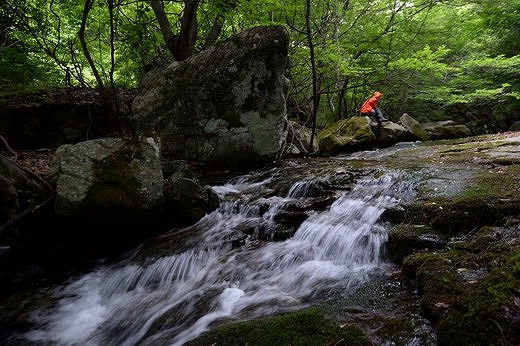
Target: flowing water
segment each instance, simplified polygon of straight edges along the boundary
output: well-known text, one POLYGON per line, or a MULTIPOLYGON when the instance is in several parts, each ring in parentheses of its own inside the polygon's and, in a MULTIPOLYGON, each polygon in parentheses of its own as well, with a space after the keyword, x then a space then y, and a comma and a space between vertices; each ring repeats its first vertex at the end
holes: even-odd
POLYGON ((358 179, 350 188, 334 190, 334 202, 324 210, 310 211, 293 236, 283 241, 258 240, 260 230, 267 234, 276 224, 276 216, 290 206, 307 199, 318 188, 328 182, 330 176, 302 176, 287 189, 285 195, 277 196, 270 187, 277 176, 272 171, 235 178, 225 185, 213 187, 221 199, 220 207, 200 220, 196 225, 166 236, 161 251, 131 256, 118 264, 102 267, 69 283, 56 291, 57 303, 53 309, 39 312, 33 317, 40 327, 23 336, 29 341, 57 344, 106 345, 181 345, 211 328, 212 323, 232 319, 250 319, 298 309, 327 300, 331 292, 353 290, 367 281, 372 273, 385 270, 386 263, 381 258, 382 247, 387 239, 387 230, 384 223, 378 222, 385 208, 396 205, 410 193, 410 187, 403 183, 397 172, 389 172, 358 179), (176 239, 169 251, 167 237, 176 239))

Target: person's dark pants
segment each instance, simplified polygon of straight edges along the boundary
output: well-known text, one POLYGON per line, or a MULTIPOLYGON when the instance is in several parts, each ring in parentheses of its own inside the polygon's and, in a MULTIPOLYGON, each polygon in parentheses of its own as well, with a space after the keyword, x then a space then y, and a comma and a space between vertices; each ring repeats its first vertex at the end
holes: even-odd
POLYGON ((385 120, 380 109, 378 108, 376 108, 376 109, 369 113, 362 113, 363 116, 374 117, 376 120, 378 124, 378 126, 382 126, 382 122, 385 120))

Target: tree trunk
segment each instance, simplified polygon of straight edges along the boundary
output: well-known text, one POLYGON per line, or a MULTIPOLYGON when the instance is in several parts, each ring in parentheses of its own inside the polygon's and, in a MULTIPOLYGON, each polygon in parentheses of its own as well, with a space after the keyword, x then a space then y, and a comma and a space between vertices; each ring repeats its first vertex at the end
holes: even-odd
POLYGON ((227 14, 238 6, 238 0, 220 0, 215 3, 219 11, 216 14, 213 24, 207 36, 202 49, 210 48, 209 47, 215 44, 219 36, 225 22, 227 14))
POLYGON ((197 13, 199 2, 199 0, 184 0, 185 5, 182 17, 180 18, 181 26, 179 35, 175 36, 175 46, 176 48, 174 56, 175 60, 180 61, 187 58, 195 53, 195 42, 198 28, 197 13))
POLYGON ((312 77, 312 92, 313 104, 311 112, 311 134, 310 141, 308 147, 308 152, 311 153, 313 152, 313 142, 316 135, 316 121, 319 102, 318 82, 314 49, 312 33, 311 26, 311 5, 310 0, 306 0, 306 11, 305 15, 306 25, 306 34, 309 47, 312 77))
POLYGON ((118 94, 116 88, 114 80, 115 64, 115 25, 114 10, 115 6, 114 4, 114 0, 107 0, 107 3, 109 12, 110 34, 110 51, 111 63, 109 72, 111 100, 114 118, 118 118, 120 113, 119 106, 118 94))
POLYGON ((87 43, 85 40, 85 31, 87 24, 88 15, 93 4, 94 4, 94 0, 85 0, 85 4, 83 7, 83 13, 81 17, 81 24, 78 33, 79 41, 81 44, 81 49, 83 50, 83 54, 87 60, 90 67, 98 85, 99 89, 105 89, 105 85, 101 77, 88 48, 87 43))
POLYGON ((346 113, 346 106, 345 95, 347 86, 349 81, 349 77, 345 77, 345 78, 340 89, 339 89, 337 97, 338 103, 337 107, 336 120, 339 120, 343 118, 346 113))
POLYGON ((195 41, 198 28, 197 15, 197 11, 199 4, 199 0, 184 0, 184 9, 180 21, 181 26, 179 34, 175 35, 172 30, 171 26, 163 6, 160 0, 150 0, 149 2, 158 21, 163 38, 170 52, 176 61, 182 61, 195 53, 195 41))
POLYGON ((159 24, 160 29, 164 40, 171 54, 175 57, 175 45, 174 41, 175 37, 172 31, 171 26, 160 0, 151 0, 149 2, 153 10, 159 24))
POLYGON ((90 53, 85 38, 85 33, 88 16, 93 4, 95 0, 85 0, 81 23, 78 35, 81 45, 83 53, 88 62, 96 80, 102 104, 106 110, 106 118, 108 129, 115 129, 116 123, 116 116, 114 106, 115 103, 103 81, 100 74, 90 53))
POLYGON ((206 49, 213 45, 214 45, 217 40, 225 21, 225 17, 223 15, 219 14, 216 17, 211 29, 209 32, 203 47, 203 49, 206 49))
POLYGON ((95 0, 85 0, 81 21, 80 30, 79 28, 78 35, 83 53, 88 62, 89 65, 93 73, 99 88, 104 91, 105 87, 103 81, 93 60, 91 56, 84 36, 88 17, 90 11, 95 0))

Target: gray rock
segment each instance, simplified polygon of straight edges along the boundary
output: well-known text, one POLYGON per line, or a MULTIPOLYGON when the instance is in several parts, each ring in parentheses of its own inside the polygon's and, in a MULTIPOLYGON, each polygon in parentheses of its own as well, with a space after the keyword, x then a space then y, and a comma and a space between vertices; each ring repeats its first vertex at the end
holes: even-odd
POLYGON ((417 140, 417 137, 408 129, 402 125, 391 121, 383 122, 382 126, 378 126, 376 122, 372 121, 370 125, 372 130, 376 137, 376 141, 378 145, 392 145, 399 142, 410 141, 417 140))
POLYGON ((406 113, 403 113, 398 122, 400 124, 410 132, 418 139, 424 141, 429 139, 427 134, 424 130, 419 122, 412 117, 406 113))
POLYGON ((462 138, 467 137, 472 135, 471 131, 468 127, 464 125, 458 124, 453 121, 449 120, 447 121, 430 122, 421 124, 428 136, 430 140, 445 139, 449 139, 462 138))
POLYGON ((164 212, 163 179, 160 162, 160 148, 156 139, 150 137, 139 139, 106 138, 82 142, 75 145, 66 145, 59 147, 55 155, 58 172, 55 211, 58 216, 76 217, 85 220, 93 220, 117 224, 142 224, 148 221, 152 222, 164 212))
POLYGON ((313 154, 319 152, 319 145, 317 133, 315 135, 313 140, 312 152, 309 153, 309 145, 312 133, 312 129, 308 128, 293 121, 288 121, 288 132, 286 142, 284 143, 283 152, 285 154, 295 155, 308 154, 313 154))
POLYGON ((184 172, 180 170, 167 179, 167 185, 165 189, 166 202, 169 208, 168 213, 173 215, 176 224, 192 224, 199 220, 204 216, 217 208, 219 204, 219 198, 210 186, 202 186, 199 181, 188 172, 184 172))
POLYGON ((287 60, 288 36, 286 29, 281 26, 265 26, 252 28, 231 37, 223 43, 180 62, 150 72, 143 79, 133 105, 132 121, 137 132, 149 135, 157 133, 161 140, 162 152, 165 157, 202 163, 210 167, 235 169, 252 168, 276 157, 286 136, 286 95, 288 83, 283 74, 287 60))

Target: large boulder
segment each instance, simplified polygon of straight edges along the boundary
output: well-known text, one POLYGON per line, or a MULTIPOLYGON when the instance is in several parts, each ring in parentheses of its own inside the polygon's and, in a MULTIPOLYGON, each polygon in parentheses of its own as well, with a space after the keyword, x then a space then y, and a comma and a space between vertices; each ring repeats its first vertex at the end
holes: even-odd
POLYGON ((424 130, 428 134, 429 139, 433 140, 444 139, 449 139, 464 138, 472 135, 471 130, 467 126, 454 122, 456 121, 448 120, 446 121, 430 122, 421 124, 424 130))
POLYGON ((213 168, 243 169, 252 168, 276 157, 286 136, 286 95, 288 83, 284 75, 288 50, 288 33, 283 26, 263 26, 252 28, 237 34, 222 43, 178 63, 174 63, 163 69, 157 69, 148 73, 141 82, 138 93, 133 103, 132 121, 136 131, 147 135, 158 134, 161 140, 163 155, 168 158, 195 161, 213 168))
POLYGON ((400 124, 416 137, 416 138, 421 140, 424 141, 429 139, 428 135, 419 122, 415 119, 406 113, 403 113, 398 122, 400 124))
POLYGON ((399 142, 409 141, 413 141, 418 139, 415 135, 402 125, 391 121, 385 122, 384 121, 380 127, 375 121, 371 121, 371 128, 373 133, 375 134, 376 140, 378 146, 389 146, 399 142))
POLYGON ((55 211, 58 216, 73 218, 86 222, 92 222, 109 226, 134 227, 155 224, 164 212, 163 179, 161 168, 159 144, 156 139, 150 137, 139 139, 106 138, 82 142, 75 145, 64 145, 58 148, 55 155, 58 172, 56 194, 55 211))
POLYGON ((344 119, 334 123, 321 131, 320 131, 318 136, 320 152, 323 155, 333 155, 345 151, 351 151, 363 146, 375 143, 376 138, 371 129, 370 120, 366 117, 360 117, 356 116, 348 119, 344 119))

